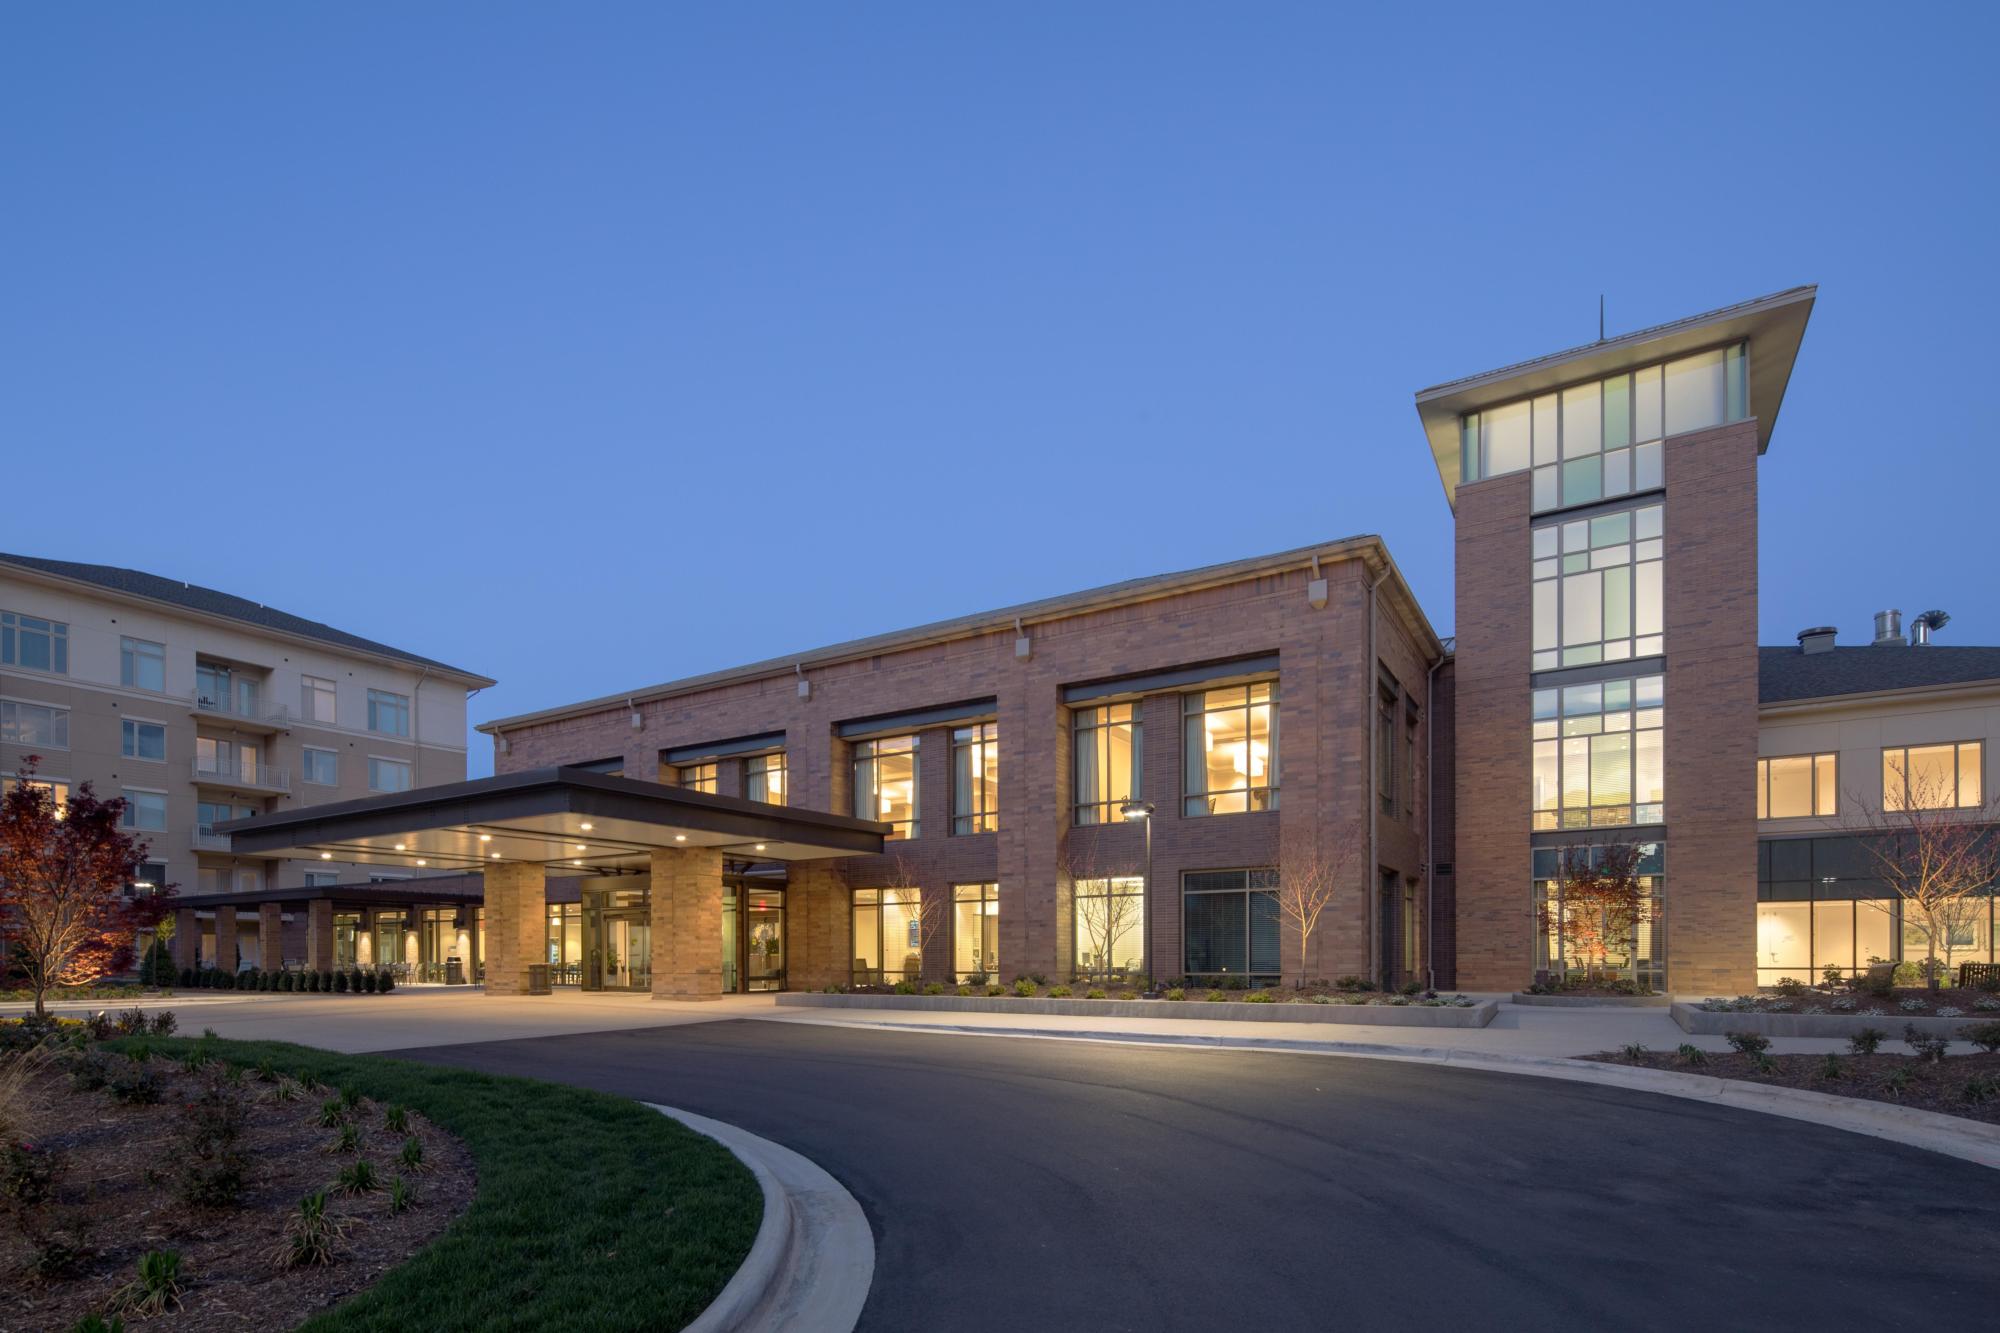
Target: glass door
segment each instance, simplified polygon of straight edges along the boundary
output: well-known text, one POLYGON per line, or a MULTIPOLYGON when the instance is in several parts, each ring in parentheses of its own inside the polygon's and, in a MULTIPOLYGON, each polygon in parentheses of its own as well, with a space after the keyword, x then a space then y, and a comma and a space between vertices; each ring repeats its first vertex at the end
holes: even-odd
POLYGON ((745 894, 743 990, 754 992, 783 990, 785 982, 784 897, 782 891, 750 891, 745 894))
POLYGON ((645 890, 604 890, 585 888, 582 915, 582 985, 585 990, 649 991, 651 974, 650 911, 649 896, 645 890))

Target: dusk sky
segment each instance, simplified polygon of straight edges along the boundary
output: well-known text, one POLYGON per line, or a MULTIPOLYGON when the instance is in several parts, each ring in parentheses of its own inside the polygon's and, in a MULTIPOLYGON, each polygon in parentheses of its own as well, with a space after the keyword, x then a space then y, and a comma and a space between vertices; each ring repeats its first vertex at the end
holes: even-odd
POLYGON ((474 722, 1018 601, 1365 532, 1381 533, 1442 634, 1453 626, 1450 517, 1411 402, 1418 388, 1595 339, 1601 293, 1613 334, 1809 282, 1821 293, 1761 477, 1762 639, 1826 622, 1861 642, 1878 607, 1952 612, 1942 643, 2000 643, 1992 566, 1996 449, 1964 402, 1994 386, 2000 8, 1698 5, 1339 13, 1336 6, 480 4, 14 5, 0 21, 0 550, 141 568, 239 594, 500 679, 472 702, 474 722))

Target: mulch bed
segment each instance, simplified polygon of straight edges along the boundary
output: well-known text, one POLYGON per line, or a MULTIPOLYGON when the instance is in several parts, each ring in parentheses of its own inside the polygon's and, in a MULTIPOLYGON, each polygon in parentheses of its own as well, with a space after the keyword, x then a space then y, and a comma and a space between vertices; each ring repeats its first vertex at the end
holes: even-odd
POLYGON ((1770 1055, 1770 1069, 1761 1071, 1750 1056, 1733 1052, 1707 1052, 1701 1065, 1673 1052, 1650 1052, 1635 1059, 1614 1051, 1581 1057, 1602 1062, 1726 1078, 1888 1103, 2000 1125, 2000 1054, 1953 1055, 1938 1063, 1907 1055, 1881 1053, 1865 1056, 1838 1053, 1838 1076, 1828 1076, 1825 1054, 1770 1055), (1892 1071, 1906 1071, 1907 1082, 1899 1087, 1892 1082, 1892 1071))
POLYGON ((331 1266, 283 1269, 272 1256, 303 1196, 330 1187, 355 1154, 328 1152, 339 1131, 318 1124, 320 1108, 334 1090, 307 1091, 285 1081, 296 1097, 280 1101, 279 1084, 246 1075, 239 1088, 249 1107, 240 1145, 248 1160, 247 1183, 236 1206, 200 1209, 181 1202, 168 1175, 175 1158, 175 1131, 189 1100, 223 1076, 218 1064, 197 1075, 157 1055, 149 1063, 162 1080, 162 1099, 155 1105, 124 1105, 105 1091, 79 1091, 57 1060, 34 1076, 25 1136, 38 1150, 57 1149, 68 1159, 56 1206, 69 1216, 88 1218, 88 1258, 71 1275, 45 1280, 32 1273, 33 1249, 11 1213, 0 1211, 0 1329, 64 1329, 105 1305, 135 1274, 147 1250, 177 1250, 182 1258, 184 1308, 145 1321, 145 1326, 192 1330, 290 1327, 356 1293, 427 1244, 471 1204, 476 1182, 472 1157, 462 1144, 411 1111, 403 1134, 386 1129, 386 1108, 363 1101, 351 1114, 361 1131, 359 1156, 371 1161, 384 1189, 351 1197, 329 1192, 328 1213, 346 1223, 346 1242, 331 1266), (388 1190, 403 1143, 412 1134, 423 1142, 424 1170, 408 1173, 415 1203, 400 1214, 391 1214, 388 1190))
POLYGON ((1814 987, 1789 995, 1770 990, 1761 991, 1757 997, 1762 1008, 1783 1012, 1781 1006, 1790 1005, 1789 1012, 1802 1012, 1816 1006, 1837 1013, 1855 1013, 1877 1008, 1883 1017, 1932 1015, 1938 1008, 1957 1008, 1964 1016, 2000 1019, 2000 1010, 1981 1010, 1978 1006, 1983 1001, 1990 1005, 2000 998, 1991 991, 1972 988, 1943 987, 1934 991, 1926 987, 1897 987, 1887 996, 1876 996, 1861 990, 1842 986, 1837 988, 1814 987))

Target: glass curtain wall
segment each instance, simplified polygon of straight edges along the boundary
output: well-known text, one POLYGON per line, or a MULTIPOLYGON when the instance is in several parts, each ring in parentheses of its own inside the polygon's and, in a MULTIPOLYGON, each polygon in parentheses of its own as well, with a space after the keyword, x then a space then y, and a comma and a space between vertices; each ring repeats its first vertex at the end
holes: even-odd
MULTIPOLYGON (((1614 943, 1603 961, 1584 956, 1578 942, 1605 933, 1602 921, 1590 932, 1579 931, 1575 907, 1563 901, 1563 847, 1535 848, 1532 853, 1536 918, 1547 918, 1547 930, 1537 930, 1537 969, 1565 975, 1595 966, 1659 990, 1665 990, 1667 957, 1664 924, 1664 843, 1641 843, 1637 868, 1641 889, 1650 906, 1630 940, 1614 943)), ((1603 849, 1593 848, 1593 861, 1603 849)))
POLYGON ((1532 532, 1532 670, 1541 671, 1654 656, 1663 652, 1663 505, 1655 504, 1636 509, 1541 525, 1532 532))

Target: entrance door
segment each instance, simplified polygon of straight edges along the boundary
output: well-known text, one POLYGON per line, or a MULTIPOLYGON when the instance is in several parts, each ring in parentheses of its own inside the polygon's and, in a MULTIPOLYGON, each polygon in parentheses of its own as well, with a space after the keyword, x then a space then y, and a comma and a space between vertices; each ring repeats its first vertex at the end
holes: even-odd
POLYGON ((584 990, 649 991, 651 972, 650 904, 647 890, 586 888, 582 892, 583 962, 581 979, 584 990))
POLYGON ((730 993, 778 991, 784 989, 786 970, 784 918, 784 892, 780 889, 752 888, 739 884, 727 884, 724 889, 722 907, 722 951, 723 991, 730 993))

